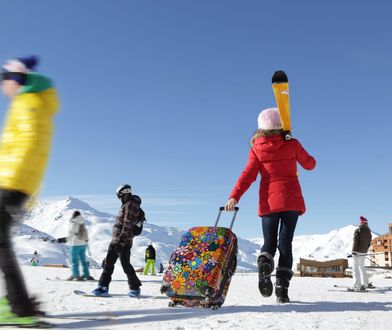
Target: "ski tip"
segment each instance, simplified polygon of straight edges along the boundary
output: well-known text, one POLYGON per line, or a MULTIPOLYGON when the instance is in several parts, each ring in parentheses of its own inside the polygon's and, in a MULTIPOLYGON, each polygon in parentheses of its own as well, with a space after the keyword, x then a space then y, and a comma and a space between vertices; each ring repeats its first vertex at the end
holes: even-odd
POLYGON ((285 72, 281 70, 277 71, 275 71, 272 77, 272 83, 286 83, 288 82, 288 78, 285 72))

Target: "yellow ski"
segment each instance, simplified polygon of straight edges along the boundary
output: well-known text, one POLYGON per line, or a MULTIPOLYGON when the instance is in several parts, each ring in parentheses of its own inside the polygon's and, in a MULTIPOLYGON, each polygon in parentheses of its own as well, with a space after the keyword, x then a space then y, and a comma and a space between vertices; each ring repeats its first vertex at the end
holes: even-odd
POLYGON ((279 111, 279 115, 282 123, 282 128, 284 132, 284 136, 286 140, 291 139, 291 128, 290 113, 289 90, 288 78, 284 71, 277 71, 273 73, 272 82, 272 86, 279 111))

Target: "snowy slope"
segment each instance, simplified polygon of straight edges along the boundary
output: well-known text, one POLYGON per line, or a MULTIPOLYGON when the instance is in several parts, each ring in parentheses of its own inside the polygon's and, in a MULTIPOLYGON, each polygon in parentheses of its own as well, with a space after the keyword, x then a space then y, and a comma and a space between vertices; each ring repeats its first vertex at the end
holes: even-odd
MULTIPOLYGON (((93 259, 99 262, 106 256, 107 248, 110 242, 115 216, 110 214, 98 211, 86 203, 73 197, 69 197, 61 201, 49 204, 41 202, 37 206, 33 211, 26 215, 25 224, 35 228, 56 238, 66 236, 68 228, 68 222, 74 210, 79 210, 85 219, 89 234, 89 243, 93 259)), ((144 263, 144 256, 145 250, 151 240, 157 252, 157 265, 161 263, 165 265, 179 242, 183 230, 171 227, 162 227, 146 222, 141 236, 136 237, 133 244, 131 261, 135 268, 143 267, 144 263)), ((247 240, 239 239, 240 250, 239 255, 238 269, 255 270, 255 258, 258 246, 252 242, 247 240)), ((146 210, 147 216, 148 219, 148 210, 146 210)))
MULTIPOLYGON (((99 263, 105 257, 111 237, 115 216, 110 214, 98 211, 79 199, 69 197, 61 201, 49 204, 41 203, 30 213, 26 216, 25 224, 56 238, 65 236, 67 234, 69 218, 74 210, 79 210, 85 218, 89 232, 92 257, 99 263)), ((294 265, 298 262, 300 257, 307 258, 322 259, 344 258, 351 253, 352 241, 354 231, 357 227, 350 225, 330 232, 326 234, 312 235, 303 235, 295 236, 293 244, 294 265)), ((157 266, 161 262, 164 266, 179 242, 183 229, 159 226, 146 222, 142 235, 136 238, 132 250, 132 257, 131 261, 135 267, 142 267, 144 263, 144 252, 151 239, 157 251, 157 266)), ((239 243, 238 266, 238 271, 256 271, 256 259, 263 241, 261 238, 249 239, 238 238, 239 243)), ((53 256, 48 252, 41 252, 43 248, 41 243, 38 252, 44 257, 48 253, 48 259, 59 258, 63 250, 56 251, 56 256, 53 256)), ((30 254, 34 252, 34 242, 28 240, 29 248, 30 254)), ((24 246, 21 242, 18 246, 24 246)), ((146 210, 147 215, 148 219, 148 210, 146 210)))
POLYGON ((15 234, 13 238, 13 242, 19 261, 25 265, 29 265, 31 257, 36 250, 39 254, 40 265, 47 263, 67 264, 67 248, 63 245, 55 242, 53 237, 26 224, 18 225, 14 230, 15 234))

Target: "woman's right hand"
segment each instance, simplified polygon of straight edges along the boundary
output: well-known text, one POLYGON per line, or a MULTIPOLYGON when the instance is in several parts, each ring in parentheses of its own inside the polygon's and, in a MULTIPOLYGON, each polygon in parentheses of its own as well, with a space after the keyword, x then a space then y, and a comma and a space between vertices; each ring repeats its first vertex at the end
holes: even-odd
POLYGON ((233 198, 231 198, 231 200, 230 198, 226 204, 225 209, 227 211, 233 211, 235 210, 235 206, 236 206, 238 202, 233 198))

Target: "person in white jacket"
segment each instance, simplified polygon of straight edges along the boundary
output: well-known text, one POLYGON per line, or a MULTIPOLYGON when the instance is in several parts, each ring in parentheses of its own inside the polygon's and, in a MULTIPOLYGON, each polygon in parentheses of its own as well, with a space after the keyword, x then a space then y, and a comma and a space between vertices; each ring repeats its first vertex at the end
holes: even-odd
POLYGON ((68 280, 95 280, 89 273, 89 264, 86 257, 86 252, 88 245, 88 234, 84 219, 81 215, 79 211, 74 211, 70 220, 69 229, 67 240, 70 246, 71 259, 72 265, 72 274, 68 280), (80 276, 79 269, 79 260, 82 265, 83 272, 83 276, 80 276))

